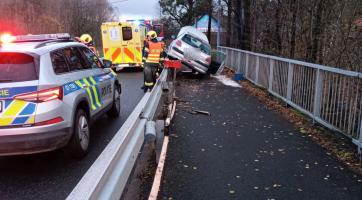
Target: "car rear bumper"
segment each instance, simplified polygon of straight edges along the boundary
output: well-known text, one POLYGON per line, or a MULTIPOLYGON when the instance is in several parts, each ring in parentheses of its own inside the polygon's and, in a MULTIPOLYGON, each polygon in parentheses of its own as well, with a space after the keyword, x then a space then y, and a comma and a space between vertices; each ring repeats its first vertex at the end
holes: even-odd
MULTIPOLYGON (((71 136, 71 128, 59 128, 59 125, 50 130, 45 130, 44 127, 32 127, 18 128, 4 129, 0 129, 0 156, 30 154, 51 151, 65 146, 68 142, 71 136), (23 134, 21 130, 26 130, 23 134)), ((46 128, 49 129, 49 127, 46 128)))
POLYGON ((193 61, 188 62, 186 61, 182 61, 182 65, 183 64, 188 67, 200 73, 205 74, 207 73, 208 69, 208 68, 193 61))
POLYGON ((192 61, 194 60, 188 61, 187 62, 184 58, 183 54, 182 54, 174 49, 173 49, 169 51, 169 56, 173 57, 174 58, 182 61, 182 64, 200 73, 205 74, 207 73, 208 69, 209 68, 201 64, 197 63, 197 61, 192 61))

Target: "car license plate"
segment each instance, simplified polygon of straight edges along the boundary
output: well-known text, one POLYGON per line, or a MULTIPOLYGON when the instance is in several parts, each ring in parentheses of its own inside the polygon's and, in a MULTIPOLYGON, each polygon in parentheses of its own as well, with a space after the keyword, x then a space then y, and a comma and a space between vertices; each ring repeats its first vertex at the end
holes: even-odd
POLYGON ((3 111, 3 101, 0 101, 0 113, 4 112, 3 111))

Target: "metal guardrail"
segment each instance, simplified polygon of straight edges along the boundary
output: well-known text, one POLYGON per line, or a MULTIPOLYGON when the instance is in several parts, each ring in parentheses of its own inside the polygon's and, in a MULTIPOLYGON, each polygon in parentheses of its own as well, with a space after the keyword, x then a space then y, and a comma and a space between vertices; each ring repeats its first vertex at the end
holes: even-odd
POLYGON ((82 178, 67 198, 69 200, 78 199, 76 200, 101 199, 120 199, 137 158, 144 141, 147 122, 152 121, 154 117, 161 98, 163 84, 166 80, 168 75, 168 70, 163 70, 160 77, 152 91, 150 93, 146 93, 124 124, 94 163, 82 178))
POLYGON ((238 74, 242 74, 248 80, 261 87, 266 88, 269 92, 310 117, 317 122, 331 129, 342 133, 353 140, 358 147, 359 153, 361 153, 362 143, 362 73, 351 71, 315 64, 261 54, 243 50, 224 47, 219 47, 217 49, 227 54, 226 65, 238 74))

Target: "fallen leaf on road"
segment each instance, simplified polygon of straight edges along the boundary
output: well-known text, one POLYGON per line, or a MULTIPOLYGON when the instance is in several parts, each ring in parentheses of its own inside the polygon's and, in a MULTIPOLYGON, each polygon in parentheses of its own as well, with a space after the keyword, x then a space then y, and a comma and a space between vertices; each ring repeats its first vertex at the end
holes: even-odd
POLYGON ((304 134, 308 133, 307 132, 307 130, 303 128, 300 128, 300 132, 304 134))

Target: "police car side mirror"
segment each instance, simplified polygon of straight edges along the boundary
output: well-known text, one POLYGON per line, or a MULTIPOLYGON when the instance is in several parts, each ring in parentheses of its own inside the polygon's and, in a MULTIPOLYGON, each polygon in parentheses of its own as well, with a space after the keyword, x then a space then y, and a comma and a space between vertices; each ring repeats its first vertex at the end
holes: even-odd
POLYGON ((173 35, 172 34, 171 39, 175 40, 173 39, 176 39, 176 37, 177 36, 173 35))
POLYGON ((112 61, 104 59, 103 60, 103 64, 104 68, 111 68, 112 66, 112 61))

